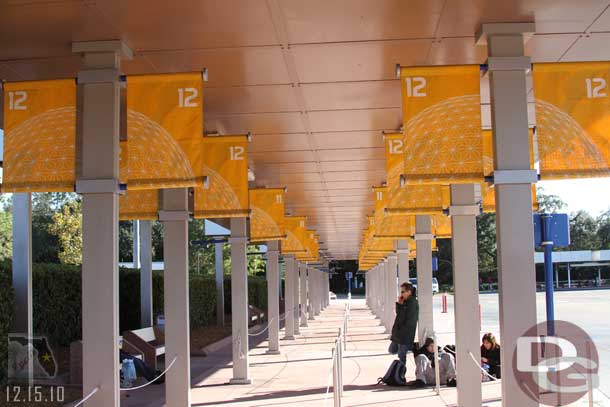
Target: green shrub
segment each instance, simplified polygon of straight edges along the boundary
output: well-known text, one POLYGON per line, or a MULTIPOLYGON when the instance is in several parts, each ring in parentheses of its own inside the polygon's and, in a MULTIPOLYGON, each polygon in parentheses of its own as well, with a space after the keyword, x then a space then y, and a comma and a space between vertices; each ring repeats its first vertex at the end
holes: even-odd
POLYGON ((2 270, 0 273, 0 386, 4 386, 6 382, 8 370, 8 343, 7 339, 13 314, 13 294, 10 275, 2 270))
MULTIPOLYGON (((34 264, 33 269, 33 306, 35 335, 47 336, 52 345, 67 346, 73 341, 81 338, 81 271, 80 266, 53 264, 34 264)), ((190 320, 192 328, 214 324, 216 320, 216 297, 215 278, 193 273, 190 277, 190 320)), ((140 270, 119 269, 119 312, 120 332, 140 328, 140 270)), ((3 262, 0 266, 0 334, 9 327, 12 315, 11 263, 3 262)), ((263 310, 267 310, 267 285, 264 277, 254 277, 250 276, 248 286, 249 303, 263 310)), ((163 272, 153 271, 153 314, 155 318, 163 313, 164 301, 163 272)), ((225 299, 225 310, 230 314, 231 304, 231 288, 230 275, 224 279, 225 299)), ((4 352, 6 341, 0 341, 0 352, 4 352)), ((0 355, 0 363, 5 362, 0 355)))

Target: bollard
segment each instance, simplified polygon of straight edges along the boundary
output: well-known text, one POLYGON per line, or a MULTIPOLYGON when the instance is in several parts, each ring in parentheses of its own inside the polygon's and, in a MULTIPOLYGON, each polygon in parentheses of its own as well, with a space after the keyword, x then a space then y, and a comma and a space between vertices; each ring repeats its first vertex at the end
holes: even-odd
POLYGON ((443 294, 442 297, 442 313, 447 313, 447 298, 446 294, 443 294))

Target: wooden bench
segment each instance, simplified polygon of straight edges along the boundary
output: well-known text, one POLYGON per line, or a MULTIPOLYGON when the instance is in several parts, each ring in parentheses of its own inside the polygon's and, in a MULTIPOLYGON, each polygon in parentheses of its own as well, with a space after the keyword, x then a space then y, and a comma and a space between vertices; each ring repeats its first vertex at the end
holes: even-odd
POLYGON ((266 316, 264 311, 252 305, 248 305, 248 326, 252 326, 264 323, 266 316))
POLYGON ((144 357, 144 362, 150 367, 155 370, 157 370, 157 357, 165 354, 165 341, 163 329, 159 327, 149 327, 136 330, 128 331, 124 332, 122 348, 126 353, 136 354, 141 353, 144 357))

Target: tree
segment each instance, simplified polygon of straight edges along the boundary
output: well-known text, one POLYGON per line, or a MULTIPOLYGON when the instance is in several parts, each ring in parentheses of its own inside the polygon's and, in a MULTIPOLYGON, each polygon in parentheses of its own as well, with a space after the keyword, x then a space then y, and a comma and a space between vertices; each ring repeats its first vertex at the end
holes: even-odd
POLYGON ((599 243, 599 249, 603 250, 610 249, 610 208, 609 210, 601 214, 597 219, 598 226, 597 235, 599 243))
POLYGON ((119 221, 119 262, 133 262, 133 221, 119 221))
POLYGON ((12 216, 11 212, 7 211, 1 211, 0 214, 0 261, 7 259, 12 258, 12 216))
POLYGON ((570 246, 570 250, 598 250, 600 246, 600 241, 598 237, 598 228, 596 220, 588 213, 584 209, 570 215, 570 238, 571 242, 570 246))
POLYGON ((485 280, 490 277, 497 279, 497 255, 496 232, 496 218, 495 213, 484 213, 478 217, 477 226, 478 257, 479 261, 479 273, 485 280))
POLYGON ((536 191, 537 199, 539 208, 539 212, 544 213, 557 213, 562 210, 567 206, 566 204, 559 196, 550 194, 545 194, 543 187, 538 187, 536 191))
POLYGON ((59 259, 62 264, 82 264, 82 204, 80 200, 73 200, 64 204, 60 211, 56 212, 52 217, 53 222, 49 227, 49 231, 56 236, 59 242, 60 250, 58 255, 59 259))

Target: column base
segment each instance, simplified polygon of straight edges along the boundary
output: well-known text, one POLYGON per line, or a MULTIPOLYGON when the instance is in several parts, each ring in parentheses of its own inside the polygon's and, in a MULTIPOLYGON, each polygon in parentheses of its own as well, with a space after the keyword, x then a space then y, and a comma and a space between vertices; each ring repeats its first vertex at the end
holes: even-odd
POLYGON ((278 350, 267 350, 265 353, 269 355, 281 355, 281 352, 278 350))
POLYGON ((253 384, 253 380, 250 378, 232 378, 231 380, 230 378, 229 384, 234 385, 248 385, 253 384))
POLYGON ((295 337, 292 335, 288 336, 286 336, 283 338, 281 339, 284 340, 295 340, 295 337))

